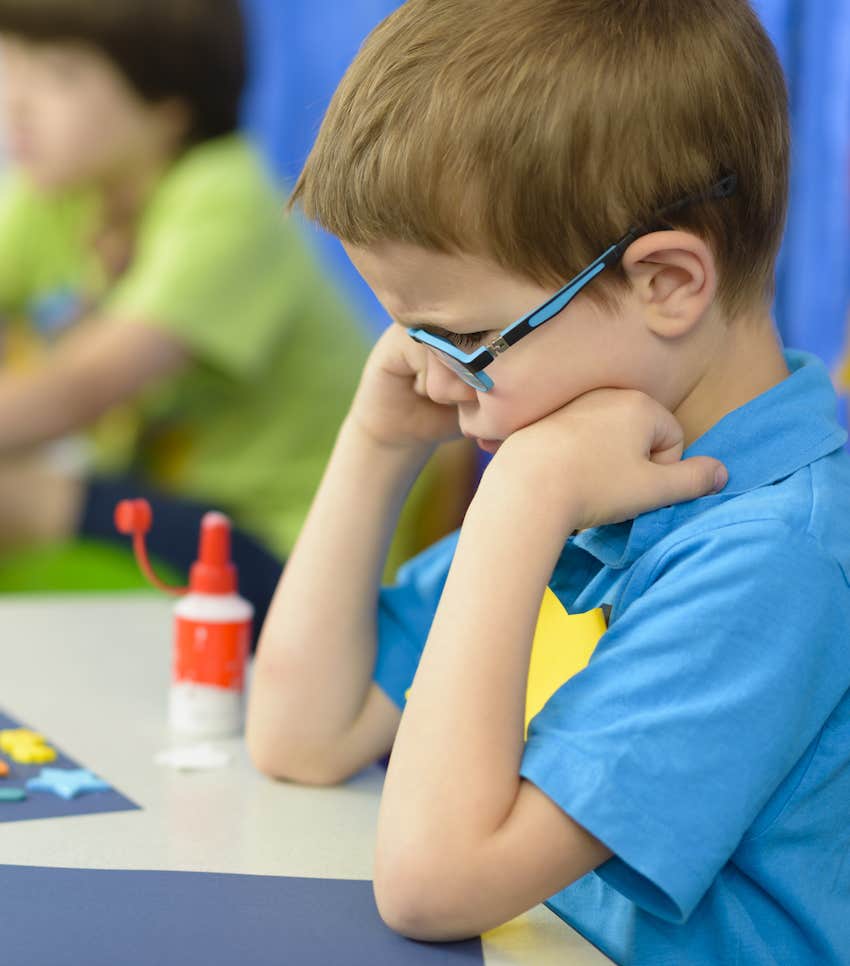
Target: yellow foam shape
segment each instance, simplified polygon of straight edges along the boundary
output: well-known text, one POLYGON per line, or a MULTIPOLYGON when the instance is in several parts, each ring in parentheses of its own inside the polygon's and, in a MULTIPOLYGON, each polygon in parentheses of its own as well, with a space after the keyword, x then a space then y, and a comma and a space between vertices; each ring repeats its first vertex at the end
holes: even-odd
POLYGON ((16 747, 22 744, 37 743, 44 743, 45 739, 43 735, 26 728, 19 728, 15 729, 10 729, 0 730, 0 750, 10 753, 16 747))
POLYGON ((586 667, 600 638, 607 630, 605 618, 601 609, 570 615, 553 592, 547 586, 542 600, 532 645, 526 700, 525 733, 532 718, 541 710, 549 699, 567 680, 586 667))
POLYGON ((14 751, 10 753, 11 757, 16 761, 20 763, 33 764, 42 764, 54 761, 57 757, 56 751, 52 748, 44 744, 31 744, 33 745, 19 747, 14 751))
POLYGON ((57 755, 54 749, 47 745, 43 735, 26 728, 0 730, 0 749, 9 755, 15 762, 30 764, 37 764, 50 762, 55 760, 57 755))

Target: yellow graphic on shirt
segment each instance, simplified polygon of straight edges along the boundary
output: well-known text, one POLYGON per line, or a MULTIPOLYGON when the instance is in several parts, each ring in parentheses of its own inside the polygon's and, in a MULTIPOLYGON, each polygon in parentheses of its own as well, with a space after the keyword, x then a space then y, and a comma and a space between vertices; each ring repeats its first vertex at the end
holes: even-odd
POLYGON ((533 640, 526 697, 525 730, 526 736, 530 720, 541 710, 552 695, 570 678, 586 667, 599 640, 607 628, 603 612, 599 608, 583 613, 570 615, 553 592, 547 586, 543 597, 533 640))
MULTIPOLYGON (((527 736, 529 722, 545 705, 549 699, 565 682, 587 666, 599 640, 608 628, 602 609, 598 608, 588 612, 570 615, 548 586, 544 593, 533 638, 526 697, 524 734, 527 736)), ((405 693, 405 702, 409 694, 409 688, 405 693)))

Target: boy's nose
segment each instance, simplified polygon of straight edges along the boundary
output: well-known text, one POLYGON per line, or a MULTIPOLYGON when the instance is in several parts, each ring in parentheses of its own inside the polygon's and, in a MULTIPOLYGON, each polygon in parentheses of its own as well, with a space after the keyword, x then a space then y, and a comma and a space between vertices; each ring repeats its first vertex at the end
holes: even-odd
POLYGON ((470 401, 476 397, 477 392, 437 358, 429 353, 426 364, 426 379, 425 386, 428 397, 435 402, 446 405, 453 405, 470 401))

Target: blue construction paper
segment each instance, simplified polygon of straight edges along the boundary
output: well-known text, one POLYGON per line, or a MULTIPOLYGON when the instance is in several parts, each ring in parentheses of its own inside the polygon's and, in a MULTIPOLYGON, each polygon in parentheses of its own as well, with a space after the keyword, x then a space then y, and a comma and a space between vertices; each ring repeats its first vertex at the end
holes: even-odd
POLYGON ((5 963, 49 964, 53 966, 149 966, 153 963, 186 966, 333 966, 384 966, 484 965, 480 939, 443 945, 411 942, 392 932, 380 921, 369 881, 337 880, 188 872, 71 869, 0 865, 0 889, 4 923, 0 956, 5 963))
MULTIPOLYGON (((141 807, 111 787, 104 790, 88 792, 72 799, 66 800, 50 792, 27 790, 27 800, 17 802, 0 802, 0 822, 4 822, 139 809, 141 807)), ((0 753, 0 758, 9 765, 10 773, 8 777, 0 779, 0 787, 15 787, 25 789, 27 779, 38 777, 43 767, 75 769, 84 767, 64 754, 59 746, 50 736, 45 734, 48 745, 56 750, 58 756, 52 763, 28 765, 16 762, 4 753, 0 753)), ((43 734, 37 725, 23 724, 0 711, 0 730, 26 727, 43 734)), ((108 782, 108 776, 99 776, 108 782)))

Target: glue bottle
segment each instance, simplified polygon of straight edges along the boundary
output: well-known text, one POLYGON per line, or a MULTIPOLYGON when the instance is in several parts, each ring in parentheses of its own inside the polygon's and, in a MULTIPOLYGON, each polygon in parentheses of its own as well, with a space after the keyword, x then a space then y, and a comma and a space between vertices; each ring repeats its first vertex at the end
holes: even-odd
POLYGON ((144 538, 152 523, 152 509, 146 500, 122 500, 115 509, 115 525, 120 532, 132 535, 135 554, 144 574, 156 587, 181 598, 175 607, 172 679, 169 700, 169 724, 175 732, 198 738, 224 737, 237 734, 242 730, 245 668, 250 646, 253 606, 237 593, 237 571, 230 558, 231 529, 229 519, 223 514, 211 511, 202 518, 198 558, 191 567, 188 588, 171 587, 162 582, 153 571, 148 558, 144 538))

